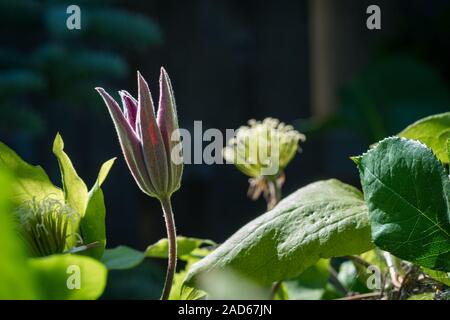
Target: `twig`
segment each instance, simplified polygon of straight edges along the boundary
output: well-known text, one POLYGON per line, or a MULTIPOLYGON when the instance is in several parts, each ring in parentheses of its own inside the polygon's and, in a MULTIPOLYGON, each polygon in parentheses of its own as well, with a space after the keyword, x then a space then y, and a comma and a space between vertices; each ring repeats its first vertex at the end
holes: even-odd
POLYGON ((367 268, 372 265, 370 263, 360 257, 356 256, 344 256, 343 258, 350 260, 367 268))
POLYGON ((361 300, 370 298, 381 297, 381 293, 379 292, 370 292, 372 293, 367 293, 350 296, 345 297, 336 299, 337 300, 361 300))
POLYGON ((398 274, 395 263, 393 259, 391 254, 388 252, 384 251, 383 254, 387 264, 389 271, 392 283, 395 287, 400 288, 401 286, 401 280, 398 274))
POLYGON ((396 295, 396 299, 399 300, 403 299, 403 295, 404 291, 410 289, 410 282, 416 278, 417 270, 417 268, 413 266, 411 268, 406 274, 396 295))
POLYGON ((350 290, 339 280, 338 275, 335 269, 330 265, 328 268, 329 270, 331 279, 330 280, 336 287, 339 290, 344 294, 347 295, 350 293, 350 290))
POLYGON ((277 292, 278 292, 279 289, 281 285, 282 281, 276 281, 278 282, 274 282, 271 289, 271 293, 269 299, 270 300, 274 300, 277 292))

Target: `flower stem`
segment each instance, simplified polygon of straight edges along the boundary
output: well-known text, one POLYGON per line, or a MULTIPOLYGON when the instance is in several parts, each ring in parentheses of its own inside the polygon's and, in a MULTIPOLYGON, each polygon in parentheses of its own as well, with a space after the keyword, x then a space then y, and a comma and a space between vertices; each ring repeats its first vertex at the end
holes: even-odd
POLYGON ((281 199, 282 197, 282 193, 281 189, 284 182, 284 175, 279 176, 267 178, 267 181, 268 195, 266 199, 267 203, 267 210, 272 210, 281 199))
POLYGON ((176 268, 177 256, 177 248, 176 231, 171 201, 169 197, 168 198, 160 199, 161 205, 164 212, 164 215, 167 233, 168 243, 168 264, 165 282, 163 290, 161 297, 161 300, 168 300, 172 286, 174 276, 176 268))

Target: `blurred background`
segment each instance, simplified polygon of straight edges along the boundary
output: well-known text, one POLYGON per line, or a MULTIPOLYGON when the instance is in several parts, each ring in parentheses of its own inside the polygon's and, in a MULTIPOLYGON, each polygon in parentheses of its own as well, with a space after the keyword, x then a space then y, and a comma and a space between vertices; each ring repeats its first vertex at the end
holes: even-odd
MULTIPOLYGON (((204 128, 237 128, 251 118, 260 119, 271 116, 293 125, 307 136, 307 141, 286 170, 285 195, 314 180, 334 177, 359 187, 358 173, 349 157, 364 152, 370 144, 385 136, 395 134, 412 122, 427 115, 448 111, 450 80, 450 4, 449 0, 419 1, 312 0, 308 1, 272 0, 261 1, 207 0, 177 1, 173 0, 119 1, 0 0, 0 139, 19 153, 26 161, 43 166, 56 184, 59 180, 57 163, 51 152, 52 141, 58 131, 62 134, 68 152, 80 176, 91 186, 94 182, 100 165, 110 157, 119 156, 104 187, 107 216, 108 248, 123 244, 142 249, 166 235, 159 203, 142 194, 134 183, 121 154, 113 126, 105 106, 93 88, 100 85, 113 94, 122 89, 137 94, 136 70, 141 70, 157 100, 159 68, 165 66, 171 77, 177 101, 181 127, 192 130, 194 120, 201 120, 204 128), (67 30, 67 6, 76 3, 81 9, 81 30, 67 30), (366 9, 371 3, 381 7, 381 30, 368 30, 366 9)), ((265 211, 264 199, 254 202, 247 198, 248 179, 231 165, 186 165, 181 189, 173 198, 179 234, 223 241, 241 226, 265 211)), ((149 297, 149 290, 158 296, 165 263, 148 262, 130 274, 111 273, 106 297, 125 296, 132 298, 149 297), (154 276, 150 282, 149 271, 154 276)))

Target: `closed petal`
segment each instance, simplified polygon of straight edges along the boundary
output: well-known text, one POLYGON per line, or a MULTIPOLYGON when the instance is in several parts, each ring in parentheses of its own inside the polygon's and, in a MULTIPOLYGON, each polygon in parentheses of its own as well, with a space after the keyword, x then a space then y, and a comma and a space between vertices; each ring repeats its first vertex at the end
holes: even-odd
POLYGON ((143 148, 143 154, 148 173, 155 188, 157 193, 161 195, 167 195, 168 187, 168 166, 166 153, 160 130, 157 125, 154 109, 154 106, 150 91, 146 82, 138 71, 138 85, 139 89, 138 112, 137 124, 141 139, 143 148))
POLYGON ((136 132, 136 123, 137 115, 138 103, 136 99, 131 96, 127 91, 123 90, 119 92, 119 93, 121 97, 124 111, 124 115, 126 119, 130 125, 132 129, 136 132))
POLYGON ((97 92, 101 95, 108 109, 115 126, 119 139, 123 154, 130 170, 136 182, 142 191, 152 196, 155 196, 155 191, 151 183, 150 178, 147 173, 147 170, 143 160, 142 149, 138 138, 125 117, 116 101, 102 88, 96 88, 97 92))
POLYGON ((173 191, 179 188, 183 168, 183 164, 176 164, 172 161, 171 152, 173 150, 174 146, 180 143, 180 136, 178 130, 179 129, 177 113, 175 99, 170 79, 164 68, 161 68, 160 79, 160 91, 159 104, 157 116, 157 121, 164 143, 169 164, 170 188, 173 191))

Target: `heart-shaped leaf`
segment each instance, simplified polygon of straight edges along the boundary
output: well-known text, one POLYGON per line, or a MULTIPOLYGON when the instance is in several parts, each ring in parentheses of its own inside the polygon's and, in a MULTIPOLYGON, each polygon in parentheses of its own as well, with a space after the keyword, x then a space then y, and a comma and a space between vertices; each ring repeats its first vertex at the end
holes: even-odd
POLYGON ((263 285, 269 285, 275 281, 295 278, 321 258, 327 258, 352 254, 358 254, 369 250, 372 246, 367 218, 367 208, 360 191, 337 180, 328 180, 313 183, 300 189, 282 201, 272 210, 260 216, 243 227, 210 254, 190 268, 185 283, 186 288, 195 285, 195 279, 207 273, 228 269, 263 285))
POLYGON ((444 271, 450 271, 450 216, 449 207, 450 181, 445 169, 429 148, 420 142, 396 137, 392 137, 381 141, 372 149, 360 157, 356 159, 364 192, 365 199, 369 207, 369 219, 375 244, 381 248, 392 253, 400 258, 414 262, 421 266, 444 271))

